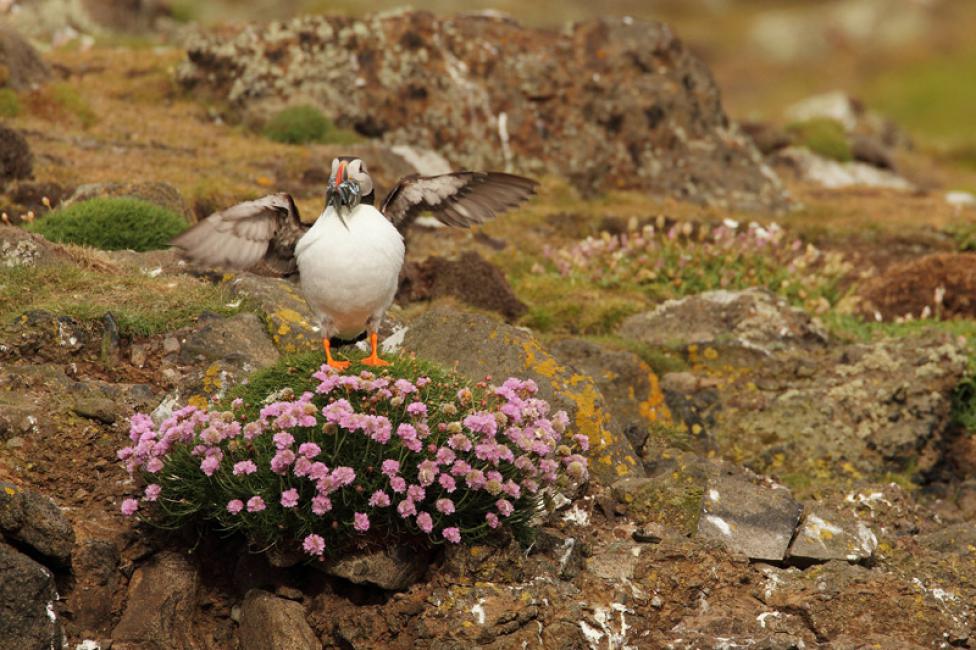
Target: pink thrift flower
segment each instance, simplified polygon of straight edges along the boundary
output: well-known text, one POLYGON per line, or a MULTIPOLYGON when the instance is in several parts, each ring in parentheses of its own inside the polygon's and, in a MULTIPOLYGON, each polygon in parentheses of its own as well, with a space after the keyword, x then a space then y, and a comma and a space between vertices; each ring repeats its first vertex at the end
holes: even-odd
POLYGON ((490 528, 498 528, 500 525, 500 521, 498 517, 494 513, 488 512, 485 516, 487 522, 490 528))
POLYGON ((139 509, 139 504, 138 500, 132 498, 128 498, 122 501, 121 507, 121 511, 124 516, 131 516, 139 509))
POLYGON ((241 512, 244 508, 244 503, 239 499, 235 499, 228 502, 226 506, 227 511, 232 514, 237 514, 241 512))
POLYGON ((397 476, 390 479, 390 485, 392 490, 396 493, 403 493, 406 489, 406 481, 401 477, 397 476))
POLYGON ((451 436, 448 440, 448 446, 454 450, 464 452, 469 451, 472 447, 472 443, 470 439, 462 433, 458 433, 451 436))
POLYGON ((244 474, 245 476, 256 472, 258 468, 254 462, 250 460, 246 460, 235 463, 233 467, 233 473, 235 476, 244 474))
POLYGON ((426 417, 428 413, 428 409, 425 403, 421 402, 413 402, 407 406, 406 411, 409 415, 417 417, 426 417))
POLYGON ((398 426, 396 434, 403 442, 412 441, 417 439, 417 431, 415 427, 407 423, 402 423, 398 426))
POLYGON ((394 390, 403 395, 411 394, 417 391, 416 386, 408 380, 403 379, 399 379, 394 382, 394 390))
POLYGON ((157 473, 163 469, 163 462, 159 458, 153 457, 148 460, 144 466, 144 469, 149 473, 157 473))
POLYGON ((407 489, 407 497, 414 501, 421 501, 425 498, 426 494, 425 490, 422 486, 418 485, 410 485, 407 489))
POLYGON ((410 516, 416 514, 416 510, 415 505, 413 501, 409 499, 405 499, 398 504, 397 510, 401 517, 405 519, 410 516))
POLYGON ((436 449, 436 460, 438 464, 445 465, 450 465, 455 461, 456 457, 454 451, 447 447, 443 447, 436 449))
POLYGON ((332 504, 330 499, 325 496, 319 495, 312 498, 312 511, 314 515, 321 516, 332 510, 332 504))
POLYGON ((212 476, 215 471, 219 467, 220 461, 217 456, 207 456, 201 463, 200 467, 202 472, 207 476, 212 476))
POLYGON ((390 498, 383 490, 376 490, 371 496, 368 503, 372 507, 388 507, 391 502, 390 498))
POLYGON ((430 514, 426 512, 420 512, 416 518, 416 523, 422 532, 429 534, 433 529, 433 522, 430 514))
POLYGON ((157 484, 151 484, 146 487, 144 492, 144 496, 146 500, 152 502, 157 500, 160 494, 162 489, 161 485, 157 484))
POLYGON ((365 513, 357 512, 354 515, 354 529, 358 532, 363 533, 368 531, 370 527, 370 522, 368 517, 365 513))
POLYGON ((318 456, 321 452, 321 448, 315 442, 308 442, 300 444, 298 451, 299 455, 308 459, 318 456))
POLYGON ((448 527, 450 528, 445 528, 442 532, 443 537, 448 541, 455 544, 460 543, 461 539, 461 535, 460 530, 456 527, 448 527))
POLYGON ((316 461, 310 466, 308 473, 308 477, 313 480, 318 481, 323 480, 329 476, 329 471, 327 466, 323 462, 316 461))
POLYGON ((514 507, 508 500, 504 499, 497 500, 495 505, 499 512, 502 516, 507 517, 511 515, 514 511, 514 507))
POLYGON ((288 467, 295 461, 295 453, 290 449, 282 449, 275 454, 270 463, 272 471, 278 474, 282 474, 286 472, 288 467))
POLYGON ((467 416, 463 421, 463 425, 472 431, 492 438, 497 432, 498 423, 493 414, 485 412, 478 412, 467 416))
POLYGON ((311 471, 313 464, 306 456, 300 456, 296 461, 293 467, 293 474, 297 477, 303 477, 308 476, 311 471))
POLYGON ((572 437, 576 442, 582 451, 588 451, 590 446, 589 439, 586 435, 578 434, 572 437))
POLYGON ((262 511, 266 509, 266 505, 262 497, 258 496, 252 496, 247 502, 247 512, 258 512, 262 511))
POLYGON ((416 380, 415 385, 419 388, 425 387, 431 383, 431 379, 425 376, 421 376, 416 380))
POLYGON ((456 487, 456 483, 455 479, 450 475, 445 473, 441 473, 438 479, 438 482, 443 489, 449 493, 455 492, 456 487))
POLYGON ((435 506, 438 511, 443 514, 451 514, 455 512, 455 507, 454 502, 450 499, 446 498, 442 498, 435 501, 435 506))
POLYGON ((400 465, 398 461, 390 459, 382 461, 381 472, 385 475, 391 478, 396 475, 399 471, 400 465))
POLYGON ((279 432, 272 437, 277 449, 282 450, 291 447, 294 442, 294 437, 290 433, 284 432, 279 432))
POLYGON ((356 479, 356 473, 351 467, 338 467, 332 472, 331 477, 336 487, 342 487, 350 484, 356 479))
POLYGON ((431 485, 435 480, 438 474, 438 467, 435 461, 428 459, 421 462, 418 466, 418 482, 424 487, 431 485))
POLYGON ((321 536, 314 534, 310 534, 303 540, 303 548, 307 554, 315 556, 322 556, 325 548, 325 544, 324 540, 321 536))
POLYGON ((293 488, 292 489, 286 490, 281 493, 280 502, 284 508, 293 508, 298 505, 299 497, 297 489, 293 488))

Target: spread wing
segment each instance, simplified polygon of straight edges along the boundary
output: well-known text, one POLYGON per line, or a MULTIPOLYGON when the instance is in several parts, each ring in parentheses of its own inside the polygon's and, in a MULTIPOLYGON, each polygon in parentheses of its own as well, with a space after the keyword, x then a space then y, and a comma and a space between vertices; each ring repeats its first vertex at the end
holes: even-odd
POLYGON ((429 211, 441 222, 451 226, 465 227, 483 223, 498 214, 521 204, 534 193, 538 183, 530 179, 505 173, 464 171, 434 176, 420 176, 416 174, 404 177, 385 198, 380 211, 402 232, 421 212, 429 211))
POLYGON ((301 223, 298 210, 291 196, 285 192, 238 204, 209 216, 172 240, 171 244, 181 249, 182 256, 211 267, 252 268, 262 261, 272 271, 281 275, 290 275, 298 270, 294 255, 295 244, 309 228, 301 223))

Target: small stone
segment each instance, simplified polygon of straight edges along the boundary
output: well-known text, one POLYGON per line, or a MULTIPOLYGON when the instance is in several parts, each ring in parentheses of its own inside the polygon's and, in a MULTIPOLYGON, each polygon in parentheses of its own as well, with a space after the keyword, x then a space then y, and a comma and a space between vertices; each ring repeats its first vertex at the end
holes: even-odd
POLYGON ((112 424, 117 420, 118 416, 117 412, 120 407, 113 400, 106 398, 88 397, 76 400, 73 411, 78 415, 87 418, 99 421, 106 424, 112 424))
POLYGON ((0 482, 0 531, 10 540, 14 540, 30 547, 38 553, 50 559, 60 566, 67 566, 70 562, 71 553, 75 540, 74 531, 70 522, 57 505, 48 497, 8 483, 0 482))
POLYGON ((677 470, 671 473, 662 474, 654 477, 621 479, 612 485, 612 492, 617 501, 625 507, 627 516, 640 526, 652 523, 666 526, 689 536, 698 528, 702 504, 704 479, 693 473, 685 473, 677 470))
POLYGON ((656 523, 649 523, 638 528, 634 531, 632 536, 635 541, 641 543, 649 543, 656 544, 662 542, 664 535, 664 527, 656 523))
POLYGON ((656 609, 660 609, 663 605, 663 599, 659 596, 655 595, 650 602, 651 606, 656 609))
POLYGON ((147 352, 145 346, 140 344, 133 344, 130 349, 130 363, 134 366, 140 368, 144 367, 147 360, 147 352))
POLYGON ((320 642, 306 620, 304 607, 296 602, 277 597, 265 591, 252 589, 246 595, 240 610, 240 638, 242 650, 321 650, 322 646, 320 642))
POLYGON ((196 643, 189 638, 189 629, 185 622, 191 618, 196 605, 196 596, 199 583, 199 576, 195 568, 180 554, 165 552, 154 557, 146 564, 136 569, 129 583, 126 607, 121 619, 112 632, 112 639, 121 642, 125 641, 143 644, 149 648, 195 647, 196 643))
POLYGON ((349 580, 357 584, 372 584, 386 590, 397 591, 405 589, 420 579, 426 571, 429 563, 426 555, 398 546, 394 546, 381 550, 345 556, 327 564, 324 569, 329 574, 349 580))
POLYGON ((14 436, 6 441, 6 446, 10 449, 17 449, 23 447, 25 443, 24 438, 19 436, 14 436))
POLYGON ((275 594, 283 598, 294 601, 302 601, 305 595, 298 589, 288 586, 282 585, 275 588, 275 594))
POLYGON ((175 337, 171 336, 165 338, 162 343, 162 347, 164 354, 176 354, 180 352, 181 346, 179 340, 175 337))
POLYGON ((845 560, 855 562, 866 560, 873 556, 878 544, 877 538, 871 528, 848 511, 833 511, 815 508, 806 513, 802 522, 789 549, 789 557, 819 561, 836 560, 845 560))

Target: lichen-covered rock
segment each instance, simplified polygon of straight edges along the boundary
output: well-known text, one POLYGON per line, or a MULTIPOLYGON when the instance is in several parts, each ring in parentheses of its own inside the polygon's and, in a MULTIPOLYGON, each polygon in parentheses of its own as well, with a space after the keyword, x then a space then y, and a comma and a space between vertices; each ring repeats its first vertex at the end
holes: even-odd
POLYGON ((282 353, 291 353, 313 349, 318 349, 321 345, 321 336, 316 318, 309 308, 297 284, 283 279, 259 276, 247 273, 242 273, 231 281, 231 289, 237 295, 253 302, 264 315, 267 329, 275 346, 282 353))
POLYGON ((755 366, 747 381, 738 382, 723 392, 724 409, 717 414, 713 439, 720 449, 734 453, 756 471, 768 471, 810 479, 835 475, 857 476, 861 473, 878 477, 885 472, 927 472, 940 462, 951 411, 951 393, 966 372, 967 360, 964 344, 952 337, 934 332, 915 337, 836 347, 814 353, 797 352, 798 358, 788 355, 755 366))
POLYGON ((854 516, 853 512, 814 507, 807 510, 792 542, 789 548, 789 557, 804 560, 824 561, 831 560, 843 560, 856 562, 871 559, 878 545, 878 540, 870 525, 854 516))
POLYGON ((643 447, 649 426, 670 423, 670 415, 656 373, 634 353, 612 349, 586 340, 569 338, 556 341, 550 345, 550 351, 564 363, 590 376, 596 383, 607 403, 609 411, 637 451, 643 447))
POLYGON ((61 624, 55 610, 57 593, 53 575, 49 570, 0 540, 0 647, 13 649, 34 650, 44 650, 62 647, 62 633, 61 624))
POLYGON ((565 409, 575 430, 590 437, 590 472, 597 480, 608 483, 622 477, 643 475, 643 471, 626 436, 613 424, 603 396, 591 378, 573 371, 554 357, 528 332, 494 320, 485 315, 459 311, 442 306, 433 308, 410 324, 403 341, 404 349, 447 367, 453 366, 471 381, 482 381, 487 375, 500 382, 511 376, 533 379, 538 383, 540 396, 549 401, 555 409, 565 409))
POLYGON ((774 173, 764 166, 750 139, 740 134, 722 110, 718 89, 705 65, 663 23, 604 18, 577 23, 563 32, 524 28, 511 19, 490 14, 466 14, 444 19, 422 11, 398 11, 357 19, 335 16, 306 16, 260 28, 248 27, 229 38, 222 34, 198 34, 188 43, 188 60, 177 73, 184 87, 218 96, 240 109, 266 114, 291 101, 313 101, 340 125, 394 145, 405 144, 436 150, 457 167, 546 170, 567 176, 584 192, 614 189, 643 189, 710 204, 762 209, 779 208, 787 202, 774 173))
POLYGON ((657 523, 686 535, 691 535, 698 529, 704 494, 705 478, 697 473, 674 471, 647 478, 628 478, 615 482, 612 487, 612 492, 615 499, 624 506, 627 517, 639 525, 657 523))
POLYGON ((0 482, 0 530, 7 538, 28 546, 41 555, 61 566, 69 565, 75 537, 71 524, 58 506, 50 498, 11 484, 0 482))
POLYGON ((826 343, 826 336, 821 327, 803 311, 789 306, 783 299, 765 290, 753 288, 741 291, 717 290, 665 302, 654 309, 628 318, 621 325, 619 333, 652 346, 682 349, 693 347, 690 352, 699 359, 706 361, 720 358, 727 361, 731 352, 738 358, 764 357, 774 352, 800 345, 814 345, 826 343))

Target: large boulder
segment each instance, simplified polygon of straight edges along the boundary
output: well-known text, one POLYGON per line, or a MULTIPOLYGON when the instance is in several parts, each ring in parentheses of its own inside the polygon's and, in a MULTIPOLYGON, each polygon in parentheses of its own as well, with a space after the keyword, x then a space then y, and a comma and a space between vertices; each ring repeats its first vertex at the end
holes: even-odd
POLYGON ((0 188, 4 187, 8 182, 31 177, 33 173, 33 155, 27 141, 19 131, 0 124, 0 188))
POLYGON ((461 311, 437 305, 410 324, 403 341, 403 347, 421 357, 455 369, 470 380, 479 382, 488 376, 499 382, 510 376, 532 379, 538 383, 541 396, 552 404, 553 408, 566 410, 576 430, 590 438, 590 473, 601 481, 609 483, 619 478, 644 475, 631 444, 607 411, 605 399, 592 379, 563 364, 553 356, 529 333, 481 314, 461 311))
POLYGON ((16 31, 4 26, 0 26, 0 86, 7 86, 16 90, 28 89, 45 81, 50 76, 50 71, 41 56, 33 46, 16 31))
POLYGON ((64 566, 69 565, 75 537, 71 524, 58 506, 49 498, 11 484, 0 482, 0 530, 9 540, 14 540, 31 548, 39 554, 59 565, 64 566))
POLYGON ((776 176, 765 166, 750 139, 731 124, 721 105, 719 91, 706 66, 663 23, 605 18, 582 21, 563 31, 531 29, 496 14, 466 14, 444 19, 423 11, 398 11, 356 19, 338 16, 306 16, 260 28, 249 27, 228 38, 224 33, 198 34, 188 42, 188 60, 177 73, 184 87, 221 98, 240 110, 266 115, 289 103, 313 101, 340 125, 394 145, 406 143, 439 151, 455 166, 471 168, 516 168, 526 171, 551 171, 569 178, 584 192, 624 189, 647 190, 699 202, 750 209, 780 208, 787 202, 776 176))
POLYGON ((48 569, 0 540, 0 647, 4 648, 28 650, 45 650, 62 647, 62 632, 60 622, 55 611, 55 602, 58 597, 53 575, 48 569))
POLYGON ((132 642, 140 650, 179 650, 195 648, 196 644, 190 636, 188 623, 196 606, 196 595, 200 579, 196 570, 183 556, 170 552, 165 552, 156 556, 147 564, 138 568, 130 580, 126 605, 122 618, 112 632, 114 642, 132 642))

